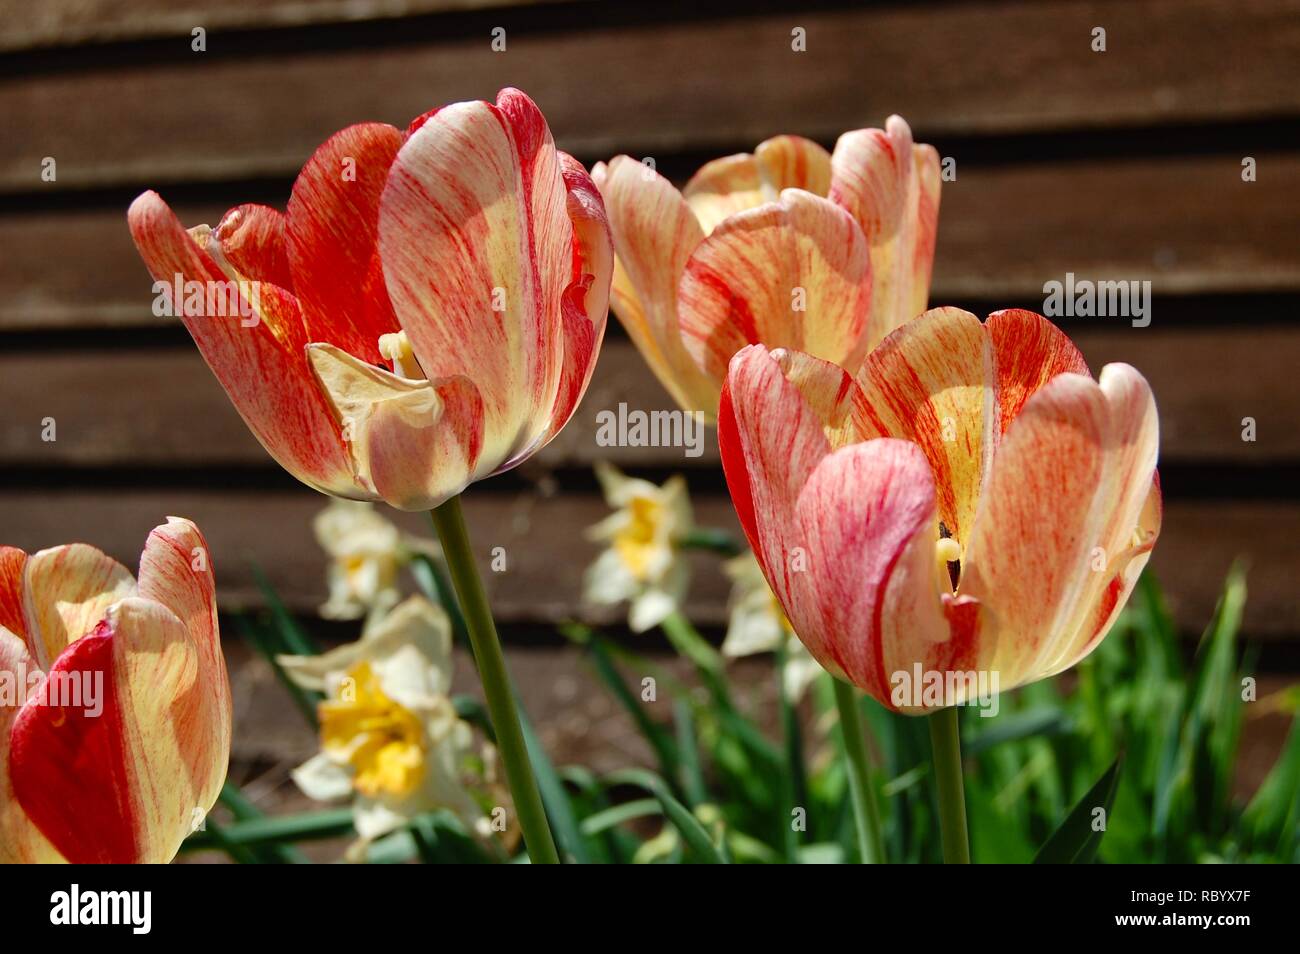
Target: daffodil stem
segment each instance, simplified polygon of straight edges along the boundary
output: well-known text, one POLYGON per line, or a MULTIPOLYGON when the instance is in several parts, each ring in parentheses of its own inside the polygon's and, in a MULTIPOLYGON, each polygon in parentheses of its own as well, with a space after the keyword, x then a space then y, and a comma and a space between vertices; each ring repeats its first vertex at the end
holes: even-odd
POLYGON ((525 843, 532 863, 557 864, 559 860, 528 754, 510 681, 496 628, 471 548, 458 495, 432 511, 432 517, 466 623, 500 754, 525 843))
POLYGON ((941 833, 944 862, 948 864, 970 864, 970 853, 963 780, 958 710, 954 705, 930 714, 929 721, 939 805, 941 833))
POLYGON ((870 780, 867 748, 855 690, 850 684, 834 678, 834 690, 844 747, 849 767, 849 783, 862 863, 882 863, 886 860, 878 808, 870 780))

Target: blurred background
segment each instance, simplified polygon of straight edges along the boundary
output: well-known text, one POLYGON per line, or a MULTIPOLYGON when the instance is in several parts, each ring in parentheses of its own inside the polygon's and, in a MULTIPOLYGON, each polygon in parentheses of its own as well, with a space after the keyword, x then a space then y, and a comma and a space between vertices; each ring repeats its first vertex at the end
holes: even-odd
MULTIPOLYGON (((96 544, 134 569, 147 532, 170 513, 192 517, 209 536, 225 613, 262 605, 252 568, 259 564, 293 613, 325 640, 355 639, 359 626, 319 621, 327 564, 309 523, 326 501, 281 472, 248 433, 176 320, 152 316, 150 280, 127 234, 125 208, 143 188, 157 188, 187 224, 215 223, 227 207, 250 200, 283 207, 298 167, 331 132, 362 120, 404 124, 432 106, 520 86, 542 106, 559 145, 589 165, 622 152, 648 158, 680 185, 702 162, 792 132, 832 146, 839 133, 901 114, 957 171, 943 189, 932 301, 984 313, 1011 305, 1043 310, 1043 283, 1075 278, 1151 281, 1154 299, 1148 328, 1117 318, 1060 318, 1093 367, 1123 359, 1147 374, 1160 404, 1166 521, 1152 564, 1190 648, 1209 619, 1231 561, 1243 557, 1249 568, 1244 634, 1257 653, 1262 695, 1300 673, 1300 389, 1300 3, 1287 0, 1152 0, 1004 2, 635 4, 428 0, 0 0, 0 539, 29 551, 77 539, 96 544)), ((592 386, 568 430, 525 468, 472 489, 465 506, 485 567, 492 547, 506 548, 508 572, 485 574, 524 700, 554 758, 610 768, 643 758, 642 743, 553 624, 576 617, 606 623, 620 640, 650 653, 667 649, 659 636, 628 634, 619 613, 595 614, 580 607, 580 575, 597 550, 581 533, 607 512, 589 468, 598 456, 655 481, 686 473, 701 525, 735 528, 713 445, 693 460, 677 449, 598 448, 595 413, 604 408, 665 409, 672 405, 614 321, 592 386)), ((316 748, 271 671, 225 627, 236 698, 235 777, 279 791, 287 770, 316 748)), ((687 614, 715 640, 725 626, 727 582, 713 558, 701 559, 687 614)), ((1268 770, 1288 723, 1281 715, 1247 722, 1242 786, 1268 770)), ((758 696, 771 690, 770 669, 753 660, 740 668, 758 696)), ((399 515, 402 527, 432 537, 420 516, 399 515)))

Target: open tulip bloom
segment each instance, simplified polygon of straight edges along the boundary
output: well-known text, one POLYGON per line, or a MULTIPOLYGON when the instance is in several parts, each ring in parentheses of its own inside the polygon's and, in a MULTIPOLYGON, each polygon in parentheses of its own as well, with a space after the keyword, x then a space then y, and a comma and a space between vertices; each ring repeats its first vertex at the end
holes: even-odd
POLYGON ((494 105, 480 101, 451 104, 416 118, 405 131, 380 123, 355 124, 327 139, 301 170, 284 213, 263 205, 241 205, 229 211, 215 228, 184 228, 158 194, 146 191, 129 208, 129 225, 140 255, 244 420, 276 461, 305 484, 338 497, 384 501, 403 510, 431 510, 478 479, 515 467, 550 441, 568 421, 589 382, 603 336, 614 257, 601 198, 581 164, 556 148, 541 112, 523 92, 505 88, 494 105), (212 289, 238 296, 218 315, 208 307, 212 289))
POLYGON ((681 192, 646 164, 624 155, 592 169, 605 201, 618 253, 612 293, 616 314, 662 384, 683 408, 714 418, 729 359, 739 348, 756 343, 802 351, 855 371, 869 350, 899 325, 921 313, 927 304, 940 198, 940 160, 932 146, 914 144, 907 122, 893 115, 883 129, 859 129, 841 135, 832 153, 804 137, 785 135, 766 140, 754 151, 714 160, 700 169, 681 192))
POLYGON ((169 862, 215 802, 226 778, 231 738, 231 694, 219 640, 213 581, 204 538, 190 521, 173 518, 150 534, 141 558, 138 581, 126 568, 90 545, 72 544, 30 554, 0 545, 0 862, 169 862))
POLYGON ((384 501, 404 511, 432 509, 471 636, 519 817, 534 861, 553 861, 555 852, 530 769, 495 630, 470 549, 456 496, 471 482, 515 467, 547 444, 569 420, 588 385, 603 337, 614 255, 601 196, 580 163, 556 148, 541 110, 519 90, 503 89, 495 102, 453 103, 419 116, 404 131, 379 122, 349 126, 326 141, 303 167, 284 213, 261 205, 239 205, 213 229, 202 226, 186 231, 157 193, 146 192, 133 202, 127 219, 146 265, 248 426, 282 467, 313 488, 343 498, 384 501), (227 305, 213 314, 213 297, 227 305))
POLYGON ((1146 380, 1128 364, 1108 364, 1094 382, 1081 355, 1064 334, 1039 315, 1017 310, 997 312, 985 322, 962 310, 941 307, 924 314, 897 330, 869 355, 857 377, 807 354, 755 345, 741 350, 730 363, 719 416, 719 439, 728 486, 745 533, 794 630, 822 666, 892 709, 918 714, 970 701, 974 674, 993 674, 1002 691, 1052 675, 1073 666, 1102 641, 1127 599, 1159 533, 1161 504, 1156 466, 1159 422, 1146 380), (948 690, 936 699, 920 690, 933 673, 948 690))

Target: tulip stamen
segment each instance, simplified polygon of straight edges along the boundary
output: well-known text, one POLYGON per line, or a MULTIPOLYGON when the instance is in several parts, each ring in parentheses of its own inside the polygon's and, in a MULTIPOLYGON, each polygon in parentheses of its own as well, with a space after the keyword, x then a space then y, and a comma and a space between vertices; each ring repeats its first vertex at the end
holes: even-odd
POLYGON ((394 374, 410 380, 426 380, 427 378, 415 356, 405 331, 380 335, 378 342, 378 349, 381 357, 390 362, 394 374))
POLYGON ((952 589, 955 593, 958 586, 960 577, 960 561, 962 549, 959 543, 951 534, 945 524, 940 522, 940 537, 936 542, 936 553, 937 567, 940 572, 940 579, 945 570, 952 589))

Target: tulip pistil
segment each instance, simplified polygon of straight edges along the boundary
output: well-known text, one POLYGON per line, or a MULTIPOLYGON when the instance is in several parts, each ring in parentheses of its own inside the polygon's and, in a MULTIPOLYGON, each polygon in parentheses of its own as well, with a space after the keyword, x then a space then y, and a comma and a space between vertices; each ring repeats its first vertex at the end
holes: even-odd
POLYGON ((953 591, 957 589, 960 577, 960 562, 962 549, 958 541, 953 537, 941 521, 940 526, 940 537, 936 542, 936 553, 937 567, 941 580, 945 571, 953 591))

